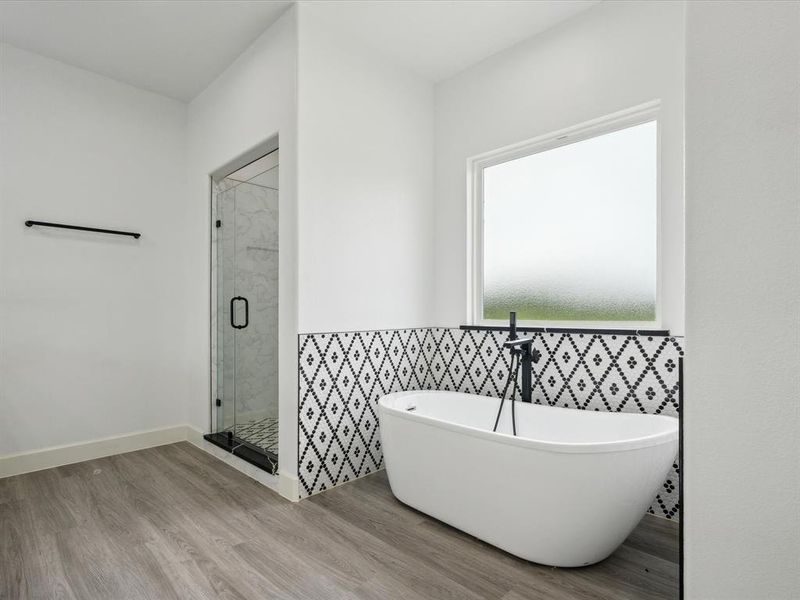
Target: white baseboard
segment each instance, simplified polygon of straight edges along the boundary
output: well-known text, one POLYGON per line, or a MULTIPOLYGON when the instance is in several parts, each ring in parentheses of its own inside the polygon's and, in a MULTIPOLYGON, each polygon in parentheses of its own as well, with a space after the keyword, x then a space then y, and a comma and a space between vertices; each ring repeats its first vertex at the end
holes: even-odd
POLYGON ((288 474, 283 472, 279 472, 279 487, 278 492, 284 497, 294 502, 299 501, 299 481, 297 476, 288 474))
POLYGON ((23 474, 41 470, 138 450, 188 440, 190 435, 194 436, 196 430, 185 424, 170 427, 128 434, 84 442, 48 448, 27 452, 0 456, 0 478, 23 474))
POLYGON ((185 439, 194 445, 199 446, 204 440, 202 431, 195 428, 187 424, 186 429, 187 433, 185 439))
POLYGON ((296 476, 281 472, 276 476, 270 474, 204 440, 202 432, 189 425, 178 425, 170 427, 121 435, 97 440, 41 449, 34 451, 0 456, 0 479, 8 477, 71 464, 183 441, 187 441, 225 462, 244 474, 260 482, 289 500, 296 502, 299 498, 299 484, 296 476))

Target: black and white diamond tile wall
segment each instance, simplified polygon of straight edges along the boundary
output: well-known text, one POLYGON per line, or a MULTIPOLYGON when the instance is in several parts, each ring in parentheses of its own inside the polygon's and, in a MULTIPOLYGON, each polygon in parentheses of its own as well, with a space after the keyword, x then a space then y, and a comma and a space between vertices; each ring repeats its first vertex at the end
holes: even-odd
POLYGON ((427 372, 427 364, 422 353, 422 340, 426 333, 424 329, 334 333, 301 335, 299 341, 299 393, 298 470, 301 498, 381 469, 383 460, 378 428, 377 401, 381 396, 390 392, 422 388, 427 372))
MULTIPOLYGON (((537 403, 577 409, 616 412, 634 412, 679 416, 679 391, 678 360, 683 354, 680 338, 657 336, 652 337, 619 335, 534 333, 535 346, 542 354, 540 361, 532 367, 533 401, 537 403)), ((477 331, 439 328, 429 330, 423 350, 430 366, 424 389, 450 390, 499 397, 508 372, 511 355, 501 347, 508 334, 503 332, 477 331)), ((679 507, 678 489, 679 466, 675 463, 659 494, 649 510, 653 514, 673 519, 678 519, 679 507)))
MULTIPOLYGON (((299 473, 303 497, 382 468, 382 455, 377 427, 377 399, 386 392, 413 389, 432 389, 500 396, 509 365, 509 353, 501 348, 507 333, 442 328, 300 335, 300 366, 299 473)), ((533 398, 536 403, 586 410, 677 415, 679 410, 677 359, 684 354, 678 337, 537 333, 535 343, 543 357, 533 368, 533 398)), ((669 518, 678 518, 678 464, 674 467, 649 512, 669 518)))
MULTIPOLYGON (((534 346, 543 354, 539 362, 533 365, 533 400, 537 403, 571 408, 617 412, 636 412, 677 416, 679 407, 677 362, 683 351, 677 338, 609 335, 535 333, 534 346)), ((449 390, 493 396, 500 396, 508 371, 511 355, 501 347, 507 337, 507 333, 453 329, 430 329, 425 341, 424 352, 430 367, 425 388, 449 390)))

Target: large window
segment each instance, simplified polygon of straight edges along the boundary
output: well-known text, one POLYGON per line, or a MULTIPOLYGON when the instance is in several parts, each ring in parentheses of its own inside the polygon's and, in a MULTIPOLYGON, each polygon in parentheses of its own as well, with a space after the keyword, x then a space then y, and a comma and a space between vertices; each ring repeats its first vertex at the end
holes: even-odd
POLYGON ((507 320, 509 311, 517 311, 519 320, 542 325, 607 327, 613 324, 619 326, 655 325, 659 322, 658 265, 658 127, 654 108, 581 126, 473 160, 471 303, 474 323, 507 320))

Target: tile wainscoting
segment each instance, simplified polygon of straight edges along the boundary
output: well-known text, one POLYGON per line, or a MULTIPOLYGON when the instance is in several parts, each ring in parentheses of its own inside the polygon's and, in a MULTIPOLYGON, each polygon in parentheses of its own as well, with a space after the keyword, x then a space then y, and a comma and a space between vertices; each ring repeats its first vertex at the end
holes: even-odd
MULTIPOLYGON (((383 468, 376 403, 383 394, 395 391, 421 389, 457 391, 499 397, 509 368, 509 354, 501 348, 508 333, 442 328, 309 334, 299 336, 299 401, 298 470, 302 498, 383 468)), ((536 333, 535 345, 543 356, 533 368, 533 402, 584 410, 679 415, 678 358, 684 355, 680 337, 536 333)), ((649 513, 676 520, 679 516, 678 489, 679 467, 675 464, 649 513)))
POLYGON ((424 388, 430 365, 423 353, 423 343, 433 344, 427 329, 397 330, 313 334, 299 335, 299 372, 298 473, 302 498, 383 468, 383 458, 378 430, 377 401, 385 393, 424 388))

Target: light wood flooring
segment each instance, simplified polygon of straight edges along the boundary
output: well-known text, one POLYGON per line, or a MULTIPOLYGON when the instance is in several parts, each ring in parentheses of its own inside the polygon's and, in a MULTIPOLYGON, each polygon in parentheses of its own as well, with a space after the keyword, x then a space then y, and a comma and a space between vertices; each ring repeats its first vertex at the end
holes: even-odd
POLYGON ((648 515, 616 554, 599 565, 578 569, 557 569, 524 562, 407 507, 392 498, 384 471, 292 504, 189 443, 179 443, 0 480, 0 598, 7 600, 66 598, 79 600, 154 599, 377 599, 452 600, 674 599, 678 597, 677 532, 675 524, 648 515))

